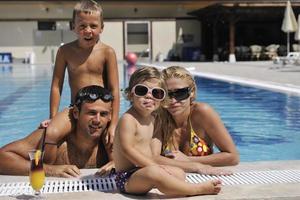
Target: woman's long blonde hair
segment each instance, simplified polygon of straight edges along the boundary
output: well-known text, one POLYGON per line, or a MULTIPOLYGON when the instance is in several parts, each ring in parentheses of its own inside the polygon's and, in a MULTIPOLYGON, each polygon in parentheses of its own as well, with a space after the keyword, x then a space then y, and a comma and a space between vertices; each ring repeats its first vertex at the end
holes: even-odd
MULTIPOLYGON (((166 108, 162 107, 158 110, 158 114, 156 118, 155 127, 156 125, 155 130, 156 132, 161 134, 162 140, 162 152, 170 143, 170 146, 173 142, 173 134, 175 127, 176 129, 176 124, 172 116, 167 110, 166 108)), ((187 83, 188 85, 191 89, 191 104, 195 101, 196 95, 196 89, 197 89, 194 78, 193 77, 185 68, 178 66, 170 66, 162 71, 162 77, 165 82, 169 79, 174 78, 180 79, 187 83)))

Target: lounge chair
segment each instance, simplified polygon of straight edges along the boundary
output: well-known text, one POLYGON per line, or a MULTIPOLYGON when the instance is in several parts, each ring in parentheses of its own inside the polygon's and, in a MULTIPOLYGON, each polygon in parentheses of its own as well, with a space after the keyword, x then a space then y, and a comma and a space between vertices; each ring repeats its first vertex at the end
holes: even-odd
POLYGON ((251 59, 254 60, 259 60, 261 55, 262 50, 262 46, 258 45, 252 45, 250 46, 251 54, 251 59))
POLYGON ((275 57, 274 59, 274 63, 277 64, 282 64, 282 66, 284 66, 288 64, 297 64, 299 62, 300 64, 300 52, 289 52, 287 56, 283 57, 275 57))
POLYGON ((277 52, 279 47, 281 46, 276 44, 272 44, 268 46, 264 49, 266 50, 265 55, 267 55, 268 58, 272 60, 277 57, 278 57, 278 56, 277 52))

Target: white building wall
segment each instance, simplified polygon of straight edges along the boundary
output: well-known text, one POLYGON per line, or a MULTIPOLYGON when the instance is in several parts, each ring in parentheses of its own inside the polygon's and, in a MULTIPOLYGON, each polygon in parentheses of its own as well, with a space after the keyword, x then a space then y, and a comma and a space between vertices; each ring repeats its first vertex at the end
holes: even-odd
POLYGON ((10 22, 0 21, 0 28, 1 26, 0 33, 1 37, 0 42, 0 47, 5 46, 31 46, 34 42, 33 34, 33 30, 37 30, 37 23, 33 21, 29 21, 17 22, 19 21, 14 22, 10 22))
MULTIPOLYGON (((29 57, 30 53, 34 52, 35 56, 34 63, 53 63, 55 59, 56 52, 61 43, 67 43, 72 41, 76 39, 76 36, 74 32, 70 30, 60 29, 53 31, 41 31, 37 30, 37 21, 16 21, 14 22, 0 22, 0 28, 1 26, 0 35, 1 35, 0 42, 0 52, 11 52, 15 59, 23 59, 29 57)), ((117 58, 118 60, 122 60, 124 55, 123 50, 123 27, 122 22, 106 22, 104 31, 100 37, 102 41, 111 46, 115 49, 117 58)), ((68 24, 68 21, 64 22, 68 24)))
MULTIPOLYGON (((75 40, 76 36, 73 31, 68 30, 69 21, 57 21, 62 26, 57 26, 58 30, 41 31, 37 30, 37 21, 8 21, 10 22, 0 21, 0 52, 12 52, 14 58, 25 59, 31 51, 35 53, 35 63, 52 63, 54 62, 57 49, 62 43, 66 43, 75 40)), ((190 46, 201 46, 201 36, 200 30, 201 26, 199 21, 195 20, 152 20, 152 60, 158 59, 157 58, 160 53, 164 59, 166 59, 169 51, 175 48, 180 53, 183 47, 190 46), (175 45, 178 37, 178 32, 180 27, 183 29, 183 34, 191 36, 192 40, 180 45, 175 45)), ((118 21, 105 21, 104 30, 100 37, 103 42, 114 48, 118 60, 123 60, 124 56, 124 39, 123 22, 121 19, 118 21)))
POLYGON ((104 29, 100 37, 101 41, 102 41, 110 46, 115 49, 116 55, 118 60, 123 60, 124 51, 123 42, 123 24, 120 20, 119 22, 104 22, 104 29))
POLYGON ((168 53, 173 47, 176 41, 176 22, 175 20, 171 20, 169 21, 153 21, 152 24, 152 43, 153 61, 157 58, 159 54, 163 54, 164 59, 167 58, 168 53))

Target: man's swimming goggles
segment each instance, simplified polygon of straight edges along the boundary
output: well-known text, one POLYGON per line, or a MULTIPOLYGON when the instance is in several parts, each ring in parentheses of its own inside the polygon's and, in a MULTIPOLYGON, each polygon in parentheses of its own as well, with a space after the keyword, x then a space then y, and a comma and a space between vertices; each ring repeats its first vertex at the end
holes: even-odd
POLYGON ((181 101, 186 99, 190 96, 191 92, 191 88, 190 87, 187 87, 178 89, 173 90, 169 90, 168 93, 168 95, 170 99, 173 98, 174 98, 178 101, 181 101))
POLYGON ((145 85, 141 84, 136 84, 132 89, 133 94, 139 97, 143 97, 144 96, 150 92, 153 98, 159 101, 161 101, 165 98, 166 94, 165 90, 159 87, 150 88, 145 85))
POLYGON ((81 103, 85 101, 90 102, 94 102, 99 99, 100 99, 105 102, 108 102, 113 100, 113 97, 109 90, 106 89, 100 86, 95 85, 91 85, 83 88, 79 90, 75 98, 75 105, 79 106, 81 103))

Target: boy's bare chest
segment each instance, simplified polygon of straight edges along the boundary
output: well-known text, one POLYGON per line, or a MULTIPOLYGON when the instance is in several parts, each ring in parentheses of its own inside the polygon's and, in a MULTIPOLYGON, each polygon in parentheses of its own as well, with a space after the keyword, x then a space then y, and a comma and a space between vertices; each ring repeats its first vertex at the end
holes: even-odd
POLYGON ((89 54, 77 52, 75 51, 72 55, 68 55, 67 62, 67 66, 68 72, 72 74, 89 73, 93 73, 102 74, 106 63, 104 55, 98 51, 98 53, 94 52, 93 52, 89 54))

